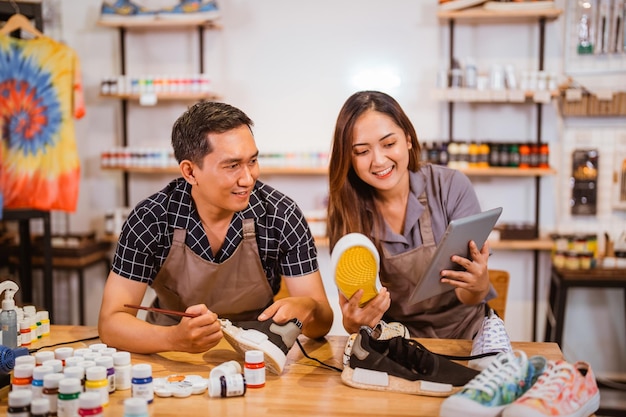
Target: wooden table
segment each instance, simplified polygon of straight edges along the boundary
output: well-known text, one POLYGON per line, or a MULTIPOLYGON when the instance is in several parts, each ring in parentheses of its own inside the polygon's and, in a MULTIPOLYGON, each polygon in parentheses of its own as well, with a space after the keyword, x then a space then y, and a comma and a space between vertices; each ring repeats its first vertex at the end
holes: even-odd
MULTIPOLYGON (((200 412, 205 415, 234 417, 251 415, 279 417, 308 416, 438 416, 442 398, 356 389, 342 384, 339 372, 325 368, 313 361, 304 357, 297 345, 289 353, 286 367, 281 377, 267 372, 265 388, 248 389, 244 397, 212 398, 206 393, 185 398, 156 398, 149 408, 152 417, 178 417, 200 412)), ((215 348, 202 354, 191 354, 175 352, 148 355, 132 354, 132 364, 147 363, 152 365, 154 377, 163 377, 173 374, 195 374, 206 377, 214 366, 232 359, 243 362, 242 358, 224 341, 215 348)), ((299 336, 307 355, 340 368, 343 350, 347 338, 343 336, 330 336, 322 340, 314 340, 299 336)), ((77 343, 71 341, 97 336, 97 328, 82 326, 52 326, 51 335, 33 346, 39 347, 56 343, 64 343, 77 349, 100 341, 96 339, 77 343)), ((471 340, 418 339, 433 352, 457 355, 468 355, 471 349, 471 340)), ((529 355, 541 354, 549 359, 559 359, 563 356, 556 343, 517 342, 513 344, 514 348, 523 350, 529 355)), ((130 390, 111 393, 109 405, 105 409, 104 416, 123 416, 123 400, 130 396, 130 390)), ((7 412, 6 393, 0 401, 0 416, 7 412)))

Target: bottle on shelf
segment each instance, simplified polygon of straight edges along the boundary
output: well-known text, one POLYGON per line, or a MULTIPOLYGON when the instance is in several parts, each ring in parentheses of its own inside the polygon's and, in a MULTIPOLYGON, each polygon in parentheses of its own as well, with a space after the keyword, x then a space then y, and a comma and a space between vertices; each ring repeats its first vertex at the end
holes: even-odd
POLYGON ((13 349, 17 348, 17 313, 15 309, 14 295, 19 289, 18 285, 14 282, 8 280, 0 283, 0 295, 3 291, 5 294, 2 304, 2 310, 0 313, 0 325, 2 332, 2 344, 7 347, 13 349))

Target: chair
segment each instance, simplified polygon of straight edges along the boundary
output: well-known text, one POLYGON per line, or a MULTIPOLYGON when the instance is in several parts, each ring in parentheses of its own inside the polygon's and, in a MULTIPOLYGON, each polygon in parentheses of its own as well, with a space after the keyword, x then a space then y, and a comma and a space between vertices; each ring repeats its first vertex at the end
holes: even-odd
POLYGON ((505 317, 506 305, 510 276, 508 272, 503 270, 489 270, 489 277, 492 285, 497 293, 497 297, 489 301, 489 305, 494 309, 500 318, 504 321, 505 317))

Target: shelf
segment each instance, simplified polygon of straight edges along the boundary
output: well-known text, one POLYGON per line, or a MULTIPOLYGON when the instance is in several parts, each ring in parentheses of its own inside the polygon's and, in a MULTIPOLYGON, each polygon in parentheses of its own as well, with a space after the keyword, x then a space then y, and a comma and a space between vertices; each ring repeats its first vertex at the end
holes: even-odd
POLYGON ((139 29, 155 29, 178 28, 187 28, 190 26, 200 26, 212 29, 222 29, 221 25, 213 20, 209 20, 202 17, 184 17, 186 18, 168 19, 141 20, 131 21, 130 19, 126 21, 112 21, 100 20, 97 22, 99 26, 116 28, 139 29))
MULTIPOLYGON (((327 175, 328 171, 326 167, 268 167, 266 168, 261 168, 260 171, 261 175, 327 175)), ((171 173, 180 174, 179 166, 163 167, 117 167, 101 166, 101 169, 108 170, 122 171, 131 173, 154 174, 167 174, 171 173)))
POLYGON ((543 239, 523 240, 488 240, 491 249, 508 250, 530 250, 551 251, 554 244, 552 239, 547 238, 543 239))
POLYGON ((498 11, 488 10, 479 7, 462 10, 450 11, 439 11, 436 16, 441 20, 450 20, 463 21, 469 23, 500 23, 523 22, 533 21, 544 18, 547 20, 555 20, 561 15, 563 11, 555 8, 545 9, 523 10, 500 10, 498 11))
POLYGON ((100 97, 106 98, 134 100, 141 101, 143 96, 147 96, 149 95, 154 97, 158 100, 169 101, 188 101, 211 100, 218 100, 222 97, 212 93, 182 93, 178 94, 166 93, 162 93, 156 94, 149 93, 145 94, 100 94, 100 97))
POLYGON ((532 177, 553 175, 557 172, 551 168, 527 168, 505 167, 491 167, 487 168, 472 168, 458 169, 462 172, 469 176, 480 177, 486 176, 509 177, 532 177))
MULTIPOLYGON (((474 176, 478 177, 485 176, 512 177, 532 177, 553 175, 557 172, 551 168, 537 168, 491 167, 489 168, 466 168, 458 170, 469 176, 474 176)), ((262 167, 260 170, 261 175, 327 175, 329 170, 325 167, 262 167)), ((180 173, 178 166, 164 167, 145 167, 135 166, 123 167, 101 166, 101 169, 108 170, 122 171, 132 173, 155 174, 180 173)))
POLYGON ((503 103, 515 104, 536 103, 547 103, 554 99, 560 97, 560 90, 554 90, 550 91, 546 90, 530 91, 516 90, 481 90, 466 88, 449 88, 445 89, 436 89, 431 91, 431 98, 438 101, 454 102, 483 103, 487 104, 492 103, 502 104, 503 103))

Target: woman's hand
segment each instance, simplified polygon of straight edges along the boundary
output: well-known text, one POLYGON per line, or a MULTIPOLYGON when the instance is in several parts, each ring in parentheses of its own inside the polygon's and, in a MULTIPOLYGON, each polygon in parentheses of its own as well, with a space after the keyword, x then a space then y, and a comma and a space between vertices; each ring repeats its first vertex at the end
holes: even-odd
POLYGON ((358 332, 361 326, 365 325, 373 328, 376 326, 390 306, 391 300, 390 295, 386 288, 382 288, 377 296, 372 299, 363 306, 358 305, 364 290, 357 290, 349 300, 341 293, 339 293, 339 301, 342 312, 343 322, 344 329, 350 334, 358 332))
POLYGON ((475 242, 470 240, 469 247, 471 260, 454 254, 450 259, 464 268, 464 271, 445 270, 441 271, 441 282, 452 284, 456 289, 456 294, 460 301, 465 304, 476 304, 482 301, 488 293, 490 286, 488 270, 489 247, 487 241, 480 251, 475 242))

